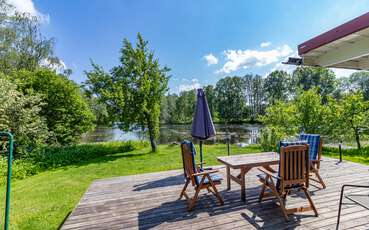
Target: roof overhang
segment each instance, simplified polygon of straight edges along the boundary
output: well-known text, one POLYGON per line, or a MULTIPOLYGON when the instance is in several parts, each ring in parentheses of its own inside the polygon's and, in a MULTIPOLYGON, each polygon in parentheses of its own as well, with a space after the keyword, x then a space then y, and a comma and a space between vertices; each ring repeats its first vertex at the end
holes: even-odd
POLYGON ((369 70, 369 12, 337 27, 313 38, 299 45, 298 46, 298 53, 302 60, 302 65, 341 68, 363 70, 369 70))

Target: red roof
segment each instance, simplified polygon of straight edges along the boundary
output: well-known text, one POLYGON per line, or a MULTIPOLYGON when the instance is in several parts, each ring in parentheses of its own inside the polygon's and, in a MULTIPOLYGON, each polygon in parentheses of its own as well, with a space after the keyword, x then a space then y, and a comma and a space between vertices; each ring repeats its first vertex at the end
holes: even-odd
POLYGON ((369 27, 369 12, 366 13, 352 20, 334 28, 309 40, 299 45, 298 46, 298 51, 299 55, 305 54, 312 50, 339 39, 356 32, 369 27))

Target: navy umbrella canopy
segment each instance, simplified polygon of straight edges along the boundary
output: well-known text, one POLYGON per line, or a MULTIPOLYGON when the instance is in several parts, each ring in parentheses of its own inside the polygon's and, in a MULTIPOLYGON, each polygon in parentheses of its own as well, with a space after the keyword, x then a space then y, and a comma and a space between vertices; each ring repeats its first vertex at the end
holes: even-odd
POLYGON ((216 135, 215 127, 214 126, 211 115, 208 105, 206 97, 204 92, 202 89, 198 89, 197 96, 196 110, 195 111, 193 120, 192 125, 192 131, 191 133, 192 137, 198 138, 200 141, 200 153, 201 169, 202 167, 202 162, 203 164, 202 155, 202 141, 207 139, 216 135))

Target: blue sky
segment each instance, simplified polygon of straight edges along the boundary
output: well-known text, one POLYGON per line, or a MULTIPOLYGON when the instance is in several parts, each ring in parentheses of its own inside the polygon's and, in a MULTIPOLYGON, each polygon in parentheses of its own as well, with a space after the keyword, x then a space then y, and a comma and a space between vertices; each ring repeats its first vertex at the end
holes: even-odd
MULTIPOLYGON (((149 43, 150 49, 154 50, 161 64, 170 67, 172 77, 169 84, 172 93, 208 84, 214 84, 223 77, 230 75, 241 75, 252 73, 264 76, 274 69, 293 70, 279 63, 287 57, 296 54, 296 46, 308 39, 344 22, 369 11, 369 1, 244 1, 179 1, 167 0, 163 1, 97 0, 65 0, 61 1, 39 0, 9 0, 20 9, 43 17, 42 31, 47 37, 56 37, 56 53, 73 72, 72 79, 82 83, 86 78, 84 71, 90 69, 90 58, 108 70, 118 63, 123 37, 134 42, 139 31, 149 43)), ((337 71, 338 75, 348 74, 344 71, 337 71)))

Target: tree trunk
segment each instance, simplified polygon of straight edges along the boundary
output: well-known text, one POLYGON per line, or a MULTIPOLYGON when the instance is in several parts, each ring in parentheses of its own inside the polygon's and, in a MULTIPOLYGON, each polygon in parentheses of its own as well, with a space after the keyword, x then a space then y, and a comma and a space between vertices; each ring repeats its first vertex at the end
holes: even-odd
POLYGON ((359 130, 357 129, 355 129, 355 139, 357 144, 357 148, 360 149, 361 149, 360 138, 359 130))
POLYGON ((154 131, 152 126, 150 124, 148 128, 149 132, 149 137, 151 146, 152 152, 156 152, 157 151, 157 147, 154 135, 154 131))

